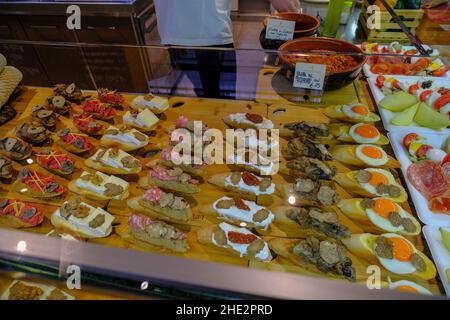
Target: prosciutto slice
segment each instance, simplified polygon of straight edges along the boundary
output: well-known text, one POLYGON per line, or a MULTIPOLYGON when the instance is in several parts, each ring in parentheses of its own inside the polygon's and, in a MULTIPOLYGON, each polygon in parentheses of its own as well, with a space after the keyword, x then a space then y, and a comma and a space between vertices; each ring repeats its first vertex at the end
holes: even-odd
POLYGON ((450 214, 450 191, 448 191, 442 195, 436 197, 431 199, 429 202, 429 207, 432 212, 450 214))
POLYGON ((442 165, 442 169, 448 180, 449 182, 450 180, 450 162, 448 162, 442 165))
POLYGON ((449 190, 449 181, 442 168, 440 165, 429 160, 425 160, 414 163, 408 168, 407 172, 408 178, 414 187, 428 200, 443 194, 444 193, 449 190))

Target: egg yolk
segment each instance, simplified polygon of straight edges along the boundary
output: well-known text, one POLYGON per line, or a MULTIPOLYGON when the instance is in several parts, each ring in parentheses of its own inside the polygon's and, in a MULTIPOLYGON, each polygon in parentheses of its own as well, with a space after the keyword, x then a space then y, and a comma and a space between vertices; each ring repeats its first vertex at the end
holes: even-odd
POLYGON ((402 286, 397 286, 395 289, 399 291, 413 293, 418 293, 417 289, 413 287, 406 285, 400 285, 402 286))
POLYGON ((355 128, 355 133, 360 136, 366 138, 374 138, 378 136, 379 135, 378 130, 373 126, 368 124, 364 124, 355 128))
POLYGON ((353 112, 363 116, 367 116, 369 112, 367 108, 368 107, 362 106, 358 105, 360 106, 353 106, 351 109, 353 112))
POLYGON ((388 199, 382 199, 376 199, 373 208, 374 212, 378 215, 382 217, 387 219, 388 218, 390 213, 393 212, 398 212, 399 210, 398 206, 392 201, 388 199))
POLYGON ((402 238, 398 237, 393 237, 388 239, 392 242, 393 252, 393 254, 394 258, 398 260, 403 262, 410 261, 411 257, 414 252, 414 250, 411 244, 402 238))
POLYGON ((369 184, 375 187, 376 187, 381 184, 388 185, 389 185, 389 180, 381 173, 374 171, 372 172, 371 173, 371 177, 369 181, 369 184))
POLYGON ((383 155, 382 151, 378 148, 373 146, 366 146, 362 148, 362 153, 368 157, 374 159, 381 159, 383 155))

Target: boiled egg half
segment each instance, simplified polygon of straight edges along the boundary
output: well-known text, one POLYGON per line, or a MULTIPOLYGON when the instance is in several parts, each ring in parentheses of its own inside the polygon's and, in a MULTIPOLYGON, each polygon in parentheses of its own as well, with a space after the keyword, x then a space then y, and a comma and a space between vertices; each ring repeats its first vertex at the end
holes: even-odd
POLYGON ((368 116, 370 112, 367 106, 366 106, 359 104, 353 104, 351 105, 343 105, 341 111, 348 117, 354 119, 364 119, 368 116))
POLYGON ((371 166, 382 166, 388 162, 388 156, 382 148, 378 146, 367 144, 362 144, 357 146, 355 152, 357 158, 363 162, 371 166))
POLYGON ((416 268, 411 262, 413 253, 417 253, 417 250, 411 242, 403 237, 396 234, 389 233, 381 235, 389 239, 392 245, 393 259, 383 258, 377 255, 375 250, 375 254, 380 263, 388 270, 394 273, 399 274, 408 274, 416 272, 416 268))
POLYGON ((398 186, 397 182, 395 180, 394 176, 389 172, 383 169, 372 168, 368 168, 363 170, 370 172, 371 176, 368 182, 360 182, 361 187, 367 191, 372 194, 378 194, 376 189, 378 185, 383 184, 389 186, 389 185, 393 185, 398 186))
POLYGON ((372 143, 377 142, 380 138, 380 134, 377 128, 373 125, 364 123, 359 123, 361 124, 356 124, 351 127, 349 131, 350 136, 358 143, 372 143))
POLYGON ((398 281, 389 283, 389 289, 405 292, 418 294, 429 295, 433 295, 432 292, 422 286, 419 285, 414 282, 407 280, 402 280, 398 281))
POLYGON ((398 213, 402 218, 406 218, 411 219, 412 217, 399 205, 393 201, 387 198, 379 197, 374 199, 374 204, 372 208, 366 208, 365 211, 368 217, 373 224, 382 229, 388 232, 398 232, 404 230, 404 227, 401 225, 396 227, 391 223, 389 219, 389 215, 393 212, 398 213))

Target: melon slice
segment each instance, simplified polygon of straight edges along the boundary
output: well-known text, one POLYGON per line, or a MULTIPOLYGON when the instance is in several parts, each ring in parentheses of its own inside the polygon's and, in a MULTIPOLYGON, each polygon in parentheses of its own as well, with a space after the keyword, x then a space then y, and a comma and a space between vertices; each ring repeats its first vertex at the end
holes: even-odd
POLYGON ((383 108, 391 111, 396 112, 402 111, 409 107, 410 107, 417 103, 417 98, 413 95, 406 93, 402 91, 400 91, 390 95, 386 96, 380 101, 379 105, 383 108))
POLYGON ((424 103, 420 103, 417 111, 414 117, 414 121, 421 126, 433 129, 441 129, 450 126, 450 122, 448 118, 448 115, 440 113, 424 103))
POLYGON ((392 124, 398 126, 409 126, 412 122, 419 106, 419 103, 417 103, 412 106, 396 114, 395 115, 393 119, 391 121, 392 124))

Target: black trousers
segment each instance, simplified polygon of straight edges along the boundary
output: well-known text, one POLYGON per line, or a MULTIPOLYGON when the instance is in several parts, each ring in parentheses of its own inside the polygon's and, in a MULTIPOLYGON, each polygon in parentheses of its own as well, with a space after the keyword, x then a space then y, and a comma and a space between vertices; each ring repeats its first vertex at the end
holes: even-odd
MULTIPOLYGON (((234 50, 220 50, 220 48, 234 48, 233 44, 228 45, 204 47, 197 49, 182 49, 170 48, 170 54, 173 68, 182 71, 190 80, 194 86, 194 91, 198 97, 236 99, 236 54, 234 50)), ((176 86, 173 91, 177 89, 176 86)))

